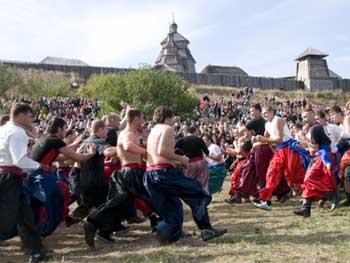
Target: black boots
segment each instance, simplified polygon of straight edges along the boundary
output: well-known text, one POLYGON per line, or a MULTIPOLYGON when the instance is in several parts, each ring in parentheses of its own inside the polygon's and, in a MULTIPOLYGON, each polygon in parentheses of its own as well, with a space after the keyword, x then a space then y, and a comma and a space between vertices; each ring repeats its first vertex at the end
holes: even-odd
POLYGON ((337 191, 333 191, 331 192, 327 192, 324 194, 326 198, 330 201, 331 205, 330 211, 334 211, 337 207, 339 203, 339 197, 337 191))
POLYGON ((341 201, 339 204, 339 206, 350 206, 350 193, 346 192, 345 195, 346 193, 346 199, 341 201))
POLYGON ((303 199, 303 201, 302 208, 293 212, 295 215, 302 216, 305 218, 308 217, 310 217, 311 213, 311 199, 309 198, 305 198, 307 199, 303 199))
POLYGON ((236 193, 235 195, 231 196, 230 197, 230 198, 224 200, 226 203, 231 204, 240 204, 242 203, 242 199, 240 193, 236 193))

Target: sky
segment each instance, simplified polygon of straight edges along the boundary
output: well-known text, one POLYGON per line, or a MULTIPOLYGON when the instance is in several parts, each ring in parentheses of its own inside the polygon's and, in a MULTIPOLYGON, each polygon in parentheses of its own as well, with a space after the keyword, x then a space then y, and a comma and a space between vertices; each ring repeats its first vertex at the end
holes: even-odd
POLYGON ((327 59, 328 67, 343 78, 350 78, 350 0, 213 0, 215 1, 199 0, 59 0, 0 0, 0 59, 33 62, 39 62, 48 56, 80 59, 91 65, 124 68, 136 68, 144 64, 153 65, 161 49, 160 42, 167 36, 173 17, 178 26, 178 32, 190 41, 189 48, 196 61, 196 71, 200 72, 206 65, 237 66, 252 76, 278 77, 293 76, 297 73, 295 58, 310 46, 329 55, 327 59))

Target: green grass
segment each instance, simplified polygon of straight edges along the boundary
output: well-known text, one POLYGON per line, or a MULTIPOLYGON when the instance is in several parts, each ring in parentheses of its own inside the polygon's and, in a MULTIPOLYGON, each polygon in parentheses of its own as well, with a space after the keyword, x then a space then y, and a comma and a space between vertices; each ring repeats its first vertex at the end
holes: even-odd
MULTIPOLYGON (((62 225, 54 234, 44 240, 44 244, 54 251, 54 262, 109 262, 123 262, 127 263, 146 262, 241 262, 245 263, 272 262, 309 262, 350 262, 347 252, 350 246, 350 236, 348 220, 350 213, 348 208, 339 208, 331 214, 327 208, 319 209, 313 204, 312 214, 310 218, 304 219, 293 215, 292 211, 300 206, 299 202, 296 198, 292 198, 282 205, 274 201, 272 211, 258 210, 249 203, 238 205, 228 205, 223 201, 228 190, 228 176, 224 186, 224 191, 213 196, 213 201, 209 207, 210 216, 214 226, 228 228, 228 233, 224 236, 205 243, 201 241, 189 210, 185 205, 185 217, 184 230, 196 234, 191 237, 185 238, 169 246, 159 246, 150 232, 148 222, 138 225, 132 225, 132 230, 128 233, 117 237, 117 242, 112 245, 103 243, 97 240, 95 250, 88 249, 84 242, 82 225, 75 225, 68 229, 62 225)), ((1 244, 0 249, 1 262, 24 262, 26 258, 20 249, 20 240, 16 238, 1 244)))

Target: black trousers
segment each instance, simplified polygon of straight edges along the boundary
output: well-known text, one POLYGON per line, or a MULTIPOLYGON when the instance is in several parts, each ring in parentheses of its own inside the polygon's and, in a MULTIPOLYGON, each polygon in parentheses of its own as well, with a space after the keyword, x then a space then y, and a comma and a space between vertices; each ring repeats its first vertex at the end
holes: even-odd
POLYGON ((32 254, 39 253, 42 247, 40 236, 34 224, 34 219, 32 210, 28 198, 24 193, 24 189, 22 185, 22 178, 16 174, 10 173, 0 173, 0 233, 5 233, 11 231, 17 224, 19 235, 23 244, 24 248, 32 254))
POLYGON ((74 167, 73 166, 69 173, 69 192, 70 190, 69 204, 71 204, 75 202, 76 201, 80 200, 81 191, 80 184, 80 168, 74 167))
POLYGON ((89 222, 100 228, 100 232, 104 232, 108 233, 113 231, 117 223, 127 218, 131 217, 131 213, 133 206, 134 197, 137 197, 143 200, 149 204, 151 204, 150 196, 143 184, 143 178, 144 170, 136 168, 129 168, 116 171, 114 172, 110 180, 108 200, 89 215, 87 219, 89 222))
POLYGON ((108 184, 105 179, 103 171, 100 174, 93 171, 85 174, 80 174, 80 183, 81 195, 82 199, 80 204, 78 206, 72 213, 73 216, 79 218, 85 218, 90 212, 93 207, 98 207, 106 202, 107 198, 108 190, 108 184))

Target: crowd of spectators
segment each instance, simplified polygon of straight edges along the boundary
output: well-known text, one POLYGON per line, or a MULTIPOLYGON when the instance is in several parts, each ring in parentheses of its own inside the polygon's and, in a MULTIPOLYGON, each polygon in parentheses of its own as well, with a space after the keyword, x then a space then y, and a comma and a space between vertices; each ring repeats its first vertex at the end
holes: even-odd
MULTIPOLYGON (((178 137, 182 137, 187 127, 191 126, 195 126, 201 134, 208 134, 212 136, 214 142, 219 145, 232 144, 240 127, 250 120, 249 108, 254 98, 254 92, 252 88, 246 88, 236 93, 232 93, 229 98, 222 96, 215 100, 207 95, 205 95, 199 100, 195 110, 195 117, 191 119, 182 119, 178 116, 175 120, 174 127, 178 137)), ((37 98, 33 99, 24 97, 20 98, 12 96, 2 96, 0 99, 1 104, 0 109, 3 112, 8 112, 12 104, 18 102, 24 102, 29 104, 34 111, 35 118, 34 123, 35 132, 40 136, 45 130, 48 121, 54 117, 59 117, 65 119, 68 124, 68 129, 76 132, 81 133, 89 129, 92 120, 98 117, 102 101, 93 99, 80 98, 48 97, 37 98)), ((302 109, 310 107, 316 110, 322 108, 320 105, 313 105, 305 99, 285 99, 281 100, 272 96, 266 96, 262 101, 258 102, 262 105, 269 104, 276 108, 278 116, 282 117, 295 126, 300 126, 302 121, 302 109)), ((152 125, 148 123, 148 130, 150 130, 152 125)), ((6 119, 6 115, 2 117, 6 119)))

